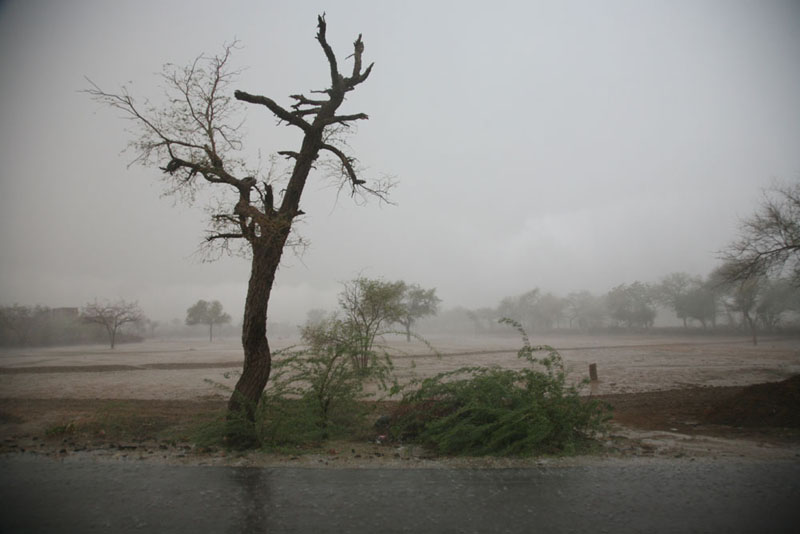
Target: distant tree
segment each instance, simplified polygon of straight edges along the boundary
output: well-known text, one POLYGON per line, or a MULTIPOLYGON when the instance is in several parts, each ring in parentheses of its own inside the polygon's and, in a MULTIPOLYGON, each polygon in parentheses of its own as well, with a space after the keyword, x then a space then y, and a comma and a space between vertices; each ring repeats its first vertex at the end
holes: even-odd
POLYGON ((504 298, 497 307, 497 314, 501 318, 507 318, 520 323, 526 332, 530 333, 550 330, 559 324, 564 317, 568 301, 551 293, 544 293, 537 287, 520 295, 504 298))
POLYGON ((146 330, 147 336, 151 338, 155 337, 155 333, 161 324, 160 321, 153 320, 149 319, 145 319, 143 326, 146 330))
POLYGON ((406 285, 403 281, 389 282, 382 280, 360 277, 345 283, 342 291, 339 295, 339 303, 343 316, 344 327, 358 343, 357 364, 365 369, 371 360, 372 349, 376 336, 384 332, 384 328, 399 321, 404 313, 403 297, 406 285))
POLYGON ((653 300, 650 288, 638 280, 629 285, 622 284, 612 289, 606 296, 606 303, 611 317, 629 328, 636 327, 647 328, 652 327, 656 314, 653 304, 653 300))
POLYGON ((766 276, 755 274, 747 278, 740 278, 735 274, 739 267, 730 262, 726 262, 714 269, 709 278, 714 287, 720 291, 722 304, 730 317, 741 316, 741 326, 750 332, 753 345, 758 345, 758 330, 756 310, 761 294, 767 281, 766 276))
POLYGON ((397 321, 405 328, 407 342, 411 340, 411 331, 415 322, 419 319, 426 316, 435 315, 438 310, 438 306, 441 301, 435 294, 436 288, 424 289, 415 283, 410 285, 405 285, 401 299, 402 311, 397 321))
POLYGON ((237 45, 227 45, 221 54, 214 56, 201 55, 186 67, 166 66, 163 74, 165 98, 161 106, 136 101, 124 87, 117 93, 106 92, 93 83, 86 92, 97 101, 122 113, 133 125, 136 136, 130 144, 136 155, 136 162, 162 169, 168 184, 167 191, 191 199, 199 188, 206 185, 212 188, 207 245, 219 245, 216 251, 242 250, 251 260, 251 268, 243 314, 242 341, 244 356, 243 369, 228 402, 228 420, 233 424, 243 410, 252 431, 249 435, 228 436, 240 447, 255 444, 255 412, 270 375, 272 358, 267 336, 267 312, 274 281, 285 247, 297 242, 290 238, 295 221, 304 214, 299 204, 312 169, 329 170, 341 188, 348 187, 353 195, 372 195, 384 200, 393 183, 389 178, 369 184, 360 177, 358 161, 347 153, 343 137, 349 126, 368 117, 365 113, 340 113, 339 108, 370 75, 373 67, 362 62, 365 46, 360 35, 353 43, 351 71, 344 71, 327 39, 327 24, 324 15, 318 17, 316 39, 326 59, 329 86, 309 97, 302 94, 289 95, 293 103, 285 108, 270 97, 232 89, 239 72, 230 67, 230 58, 237 45), (296 149, 277 152, 290 161, 291 170, 282 183, 257 171, 259 163, 244 163, 241 110, 236 101, 263 107, 281 123, 299 130, 300 146, 296 149))
POLYGON ((15 303, 11 306, 0 307, 0 324, 16 338, 17 344, 24 346, 29 344, 42 315, 47 312, 47 309, 40 306, 26 306, 15 303))
POLYGON ((703 328, 707 328, 709 323, 713 326, 716 326, 716 320, 720 295, 720 291, 710 282, 697 278, 692 283, 680 297, 677 305, 686 318, 696 320, 702 324, 703 328))
POLYGON ((497 309, 489 307, 484 307, 473 310, 467 310, 466 315, 467 317, 473 325, 475 334, 482 333, 488 331, 492 331, 496 328, 497 322, 500 317, 497 309))
POLYGON ((653 296, 656 301, 663 306, 670 309, 675 312, 676 317, 682 320, 684 328, 688 327, 689 314, 687 308, 687 297, 690 290, 695 286, 701 284, 699 279, 683 272, 676 272, 663 277, 659 284, 653 286, 653 296))
POLYGON ((110 348, 114 349, 118 332, 121 327, 126 324, 130 324, 139 323, 146 318, 136 302, 129 303, 123 300, 112 303, 108 302, 99 302, 96 300, 92 303, 88 303, 81 311, 81 317, 84 322, 89 323, 98 324, 105 328, 109 338, 110 348))
POLYGON ((462 306, 457 306, 447 309, 437 309, 436 316, 431 316, 425 321, 424 326, 417 327, 422 331, 441 333, 447 333, 457 335, 461 335, 469 333, 474 333, 476 329, 473 318, 471 316, 472 311, 462 306))
POLYGON ((230 315, 223 312, 222 304, 218 301, 208 302, 204 300, 200 300, 195 304, 187 309, 186 324, 191 325, 203 324, 209 326, 209 342, 213 341, 213 324, 221 324, 230 323, 231 319, 230 315))
POLYGON ((559 326, 560 323, 564 317, 567 304, 567 300, 548 292, 540 296, 534 304, 533 311, 534 324, 541 330, 547 331, 559 326))
POLYGON ((536 306, 541 297, 541 292, 537 287, 520 295, 503 298, 497 308, 497 313, 500 318, 510 319, 520 324, 527 333, 531 334, 537 331, 536 318, 536 306))
POLYGON ((569 320, 570 328, 574 327, 585 331, 604 326, 607 314, 607 310, 603 299, 594 295, 588 291, 584 290, 571 293, 567 296, 566 310, 566 314, 569 320))
POLYGON ((776 185, 763 192, 763 199, 760 206, 752 216, 740 223, 739 236, 720 254, 725 263, 724 275, 728 281, 747 281, 766 276, 791 278, 794 284, 800 286, 800 180, 790 184, 776 185))
POLYGON ((800 290, 788 279, 778 279, 774 280, 766 280, 763 284, 759 295, 759 299, 755 309, 756 318, 762 328, 767 331, 775 331, 781 324, 784 313, 791 310, 796 310, 798 305, 798 297, 800 290))

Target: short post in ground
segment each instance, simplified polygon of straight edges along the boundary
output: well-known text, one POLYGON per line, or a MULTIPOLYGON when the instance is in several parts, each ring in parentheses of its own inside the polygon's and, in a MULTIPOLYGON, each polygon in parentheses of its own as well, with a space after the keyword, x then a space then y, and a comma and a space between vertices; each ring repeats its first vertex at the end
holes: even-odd
POLYGON ((598 380, 597 367, 596 363, 592 363, 589 367, 589 371, 590 379, 593 382, 597 382, 598 380))

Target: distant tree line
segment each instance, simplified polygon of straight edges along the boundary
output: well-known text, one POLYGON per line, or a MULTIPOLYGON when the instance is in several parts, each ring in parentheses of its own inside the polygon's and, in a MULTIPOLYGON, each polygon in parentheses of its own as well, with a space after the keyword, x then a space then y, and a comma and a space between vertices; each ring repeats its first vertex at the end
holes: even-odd
POLYGON ((531 334, 561 329, 588 332, 613 329, 644 330, 652 328, 659 308, 671 312, 682 324, 684 329, 721 329, 746 332, 756 344, 759 332, 771 333, 800 329, 800 181, 790 184, 778 184, 766 190, 761 204, 752 216, 741 223, 738 238, 720 253, 721 264, 704 277, 678 272, 670 273, 655 283, 634 282, 617 285, 604 295, 595 295, 586 290, 569 293, 565 298, 536 288, 516 296, 505 297, 495 308, 486 307, 472 310, 461 308, 445 311, 426 325, 441 330, 452 330, 469 322, 474 332, 481 334, 497 331, 497 321, 504 316, 517 321, 531 334))
POLYGON ((521 294, 504 298, 496 306, 471 309, 460 307, 443 311, 435 318, 427 319, 421 327, 423 332, 464 332, 468 330, 476 334, 508 333, 498 322, 501 318, 509 318, 520 323, 530 335, 560 331, 591 333, 614 331, 646 331, 654 327, 659 310, 668 312, 681 322, 684 330, 720 331, 776 333, 800 328, 800 290, 787 278, 760 277, 746 282, 732 282, 726 279, 724 264, 705 277, 694 276, 681 272, 671 273, 655 283, 634 282, 619 284, 604 294, 598 295, 586 290, 577 291, 561 296, 535 288, 521 294))
POLYGON ((52 308, 39 305, 34 306, 15 304, 8 306, 0 306, 0 346, 11 347, 46 346, 104 343, 109 343, 112 349, 119 342, 128 342, 141 341, 144 337, 147 320, 136 303, 128 303, 124 301, 110 302, 94 302, 86 304, 83 308, 71 307, 52 308))

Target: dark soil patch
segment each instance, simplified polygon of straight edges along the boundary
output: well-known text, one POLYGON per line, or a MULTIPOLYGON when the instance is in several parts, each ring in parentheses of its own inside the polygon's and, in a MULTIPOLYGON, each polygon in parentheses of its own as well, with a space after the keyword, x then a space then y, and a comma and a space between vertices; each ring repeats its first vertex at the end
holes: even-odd
POLYGON ((719 402, 708 409, 707 419, 714 423, 740 427, 783 427, 800 429, 800 375, 796 375, 784 381, 759 384, 746 387, 733 395, 725 403, 719 402))
POLYGON ((631 394, 606 395, 597 397, 613 406, 613 421, 624 426, 648 430, 669 431, 692 435, 709 435, 734 438, 752 438, 782 442, 800 442, 800 374, 784 381, 759 384, 743 387, 702 387, 631 394))
MULTIPOLYGON (((18 451, 34 445, 43 450, 55 447, 58 451, 65 447, 77 450, 90 449, 110 444, 151 442, 162 448, 165 443, 186 442, 198 423, 221 417, 225 409, 225 401, 218 399, 189 401, 139 400, 26 399, 0 399, 0 452, 18 451)), ((787 380, 744 387, 701 387, 642 393, 608 395, 596 397, 613 407, 613 422, 629 428, 770 442, 780 445, 800 443, 800 375, 787 380)), ((373 409, 374 416, 391 413, 397 403, 378 403, 373 409)))

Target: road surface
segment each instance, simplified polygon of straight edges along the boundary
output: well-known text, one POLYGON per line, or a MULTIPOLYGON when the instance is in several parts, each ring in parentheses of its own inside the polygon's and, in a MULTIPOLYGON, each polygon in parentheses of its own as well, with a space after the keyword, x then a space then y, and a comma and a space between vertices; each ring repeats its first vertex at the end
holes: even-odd
POLYGON ((152 532, 277 533, 504 532, 681 532, 797 532, 800 524, 800 460, 768 463, 743 459, 699 460, 597 461, 589 465, 493 470, 411 469, 321 469, 177 466, 130 461, 112 463, 71 457, 61 461, 30 455, 0 456, 0 532, 152 532))

